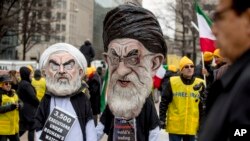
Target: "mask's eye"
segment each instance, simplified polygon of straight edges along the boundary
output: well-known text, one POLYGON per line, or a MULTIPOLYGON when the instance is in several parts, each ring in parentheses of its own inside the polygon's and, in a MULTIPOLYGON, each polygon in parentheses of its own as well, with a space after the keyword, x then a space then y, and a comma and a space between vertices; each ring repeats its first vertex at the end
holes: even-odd
POLYGON ((127 58, 126 59, 127 63, 133 66, 137 65, 138 63, 139 65, 139 60, 138 56, 132 56, 127 58))
POLYGON ((67 70, 72 70, 74 66, 74 62, 71 62, 71 63, 64 65, 64 68, 67 70))
POLYGON ((110 56, 110 60, 112 65, 118 65, 120 61, 119 57, 114 56, 110 56))
POLYGON ((58 65, 51 63, 50 64, 50 68, 54 71, 60 70, 59 69, 59 65, 58 65))

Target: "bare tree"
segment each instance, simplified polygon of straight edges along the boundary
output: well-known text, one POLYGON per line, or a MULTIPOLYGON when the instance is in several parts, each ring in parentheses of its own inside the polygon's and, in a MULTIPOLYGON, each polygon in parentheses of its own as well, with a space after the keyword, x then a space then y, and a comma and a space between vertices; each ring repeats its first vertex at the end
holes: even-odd
POLYGON ((23 55, 22 60, 26 60, 26 53, 35 45, 41 42, 41 37, 44 36, 48 36, 52 35, 56 33, 56 30, 51 25, 52 22, 56 22, 58 20, 54 18, 53 18, 51 10, 52 10, 52 0, 41 1, 37 0, 22 0, 21 6, 22 12, 20 16, 19 33, 20 40, 19 40, 23 47, 23 52, 22 50, 23 55))
POLYGON ((7 7, 3 11, 5 14, 1 14, 0 25, 0 40, 1 38, 1 34, 2 36, 8 31, 13 31, 12 37, 13 36, 18 36, 18 44, 22 45, 23 49, 22 50, 23 57, 22 55, 22 60, 26 60, 26 53, 35 45, 42 42, 41 37, 47 37, 51 35, 54 35, 56 32, 55 28, 51 26, 51 23, 59 21, 57 19, 52 16, 52 0, 4 0, 0 3, 2 7, 7 7), (5 16, 9 18, 2 18, 2 16, 7 15, 5 16))
POLYGON ((157 18, 164 21, 164 23, 163 21, 165 28, 169 31, 173 31, 175 34, 175 38, 169 37, 169 41, 170 40, 174 41, 175 46, 177 49, 175 50, 179 50, 182 56, 187 55, 189 55, 189 57, 193 56, 193 59, 195 62, 196 58, 196 43, 198 35, 196 31, 192 28, 191 21, 197 22, 196 21, 196 15, 194 9, 194 3, 193 1, 181 0, 175 0, 175 3, 168 3, 165 8, 166 8, 168 12, 172 13, 176 13, 174 15, 167 19, 165 14, 158 14, 157 18), (169 21, 175 21, 175 25, 174 27, 168 24, 169 21), (189 54, 192 52, 194 54, 189 54))
POLYGON ((177 3, 175 7, 173 6, 170 7, 170 10, 174 10, 176 14, 176 25, 177 25, 175 37, 177 42, 179 42, 181 45, 181 52, 182 56, 186 55, 187 53, 187 47, 190 47, 190 43, 192 40, 196 40, 197 39, 193 39, 192 36, 193 32, 189 32, 192 31, 191 22, 191 21, 195 21, 196 17, 195 16, 193 5, 193 2, 191 1, 180 0, 176 0, 176 4, 177 3), (179 28, 178 26, 179 24, 179 28))
POLYGON ((8 31, 13 30, 14 25, 17 20, 18 15, 20 11, 20 8, 18 8, 18 0, 1 0, 0 3, 0 40, 7 32, 8 31))

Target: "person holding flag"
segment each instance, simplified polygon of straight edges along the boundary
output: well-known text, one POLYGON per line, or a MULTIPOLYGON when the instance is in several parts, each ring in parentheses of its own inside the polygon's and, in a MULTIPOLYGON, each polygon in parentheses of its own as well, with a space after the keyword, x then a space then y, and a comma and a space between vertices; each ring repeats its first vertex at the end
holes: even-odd
POLYGON ((194 76, 198 77, 202 79, 203 79, 205 74, 206 80, 206 84, 209 86, 214 80, 214 74, 213 76, 214 67, 212 67, 212 63, 213 59, 214 58, 213 53, 209 52, 205 51, 207 52, 204 52, 203 58, 198 65, 196 65, 195 69, 194 76), (204 69, 203 66, 203 62, 204 64, 204 69))
POLYGON ((196 0, 195 2, 195 9, 197 17, 198 25, 198 29, 200 40, 200 46, 202 54, 201 53, 202 58, 201 63, 202 68, 201 71, 202 73, 197 74, 197 70, 198 72, 200 71, 200 67, 197 68, 196 71, 195 75, 198 76, 201 74, 203 75, 203 79, 206 81, 205 86, 207 86, 207 81, 209 85, 211 82, 213 82, 213 76, 212 69, 208 68, 208 64, 212 64, 210 63, 212 59, 210 58, 213 58, 212 55, 209 55, 214 52, 216 48, 215 45, 215 41, 216 39, 211 30, 212 22, 210 18, 206 15, 197 2, 196 0), (205 79, 209 79, 208 81, 205 79), (205 61, 203 60, 206 59, 205 61), (210 51, 211 53, 209 53, 210 51))

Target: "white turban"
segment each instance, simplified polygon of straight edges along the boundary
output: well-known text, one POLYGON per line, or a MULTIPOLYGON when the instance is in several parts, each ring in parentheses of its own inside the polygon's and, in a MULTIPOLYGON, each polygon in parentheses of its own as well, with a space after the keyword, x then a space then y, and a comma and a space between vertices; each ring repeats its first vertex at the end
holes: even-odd
POLYGON ((49 57, 51 54, 59 51, 63 51, 67 52, 73 56, 78 63, 81 68, 82 68, 84 72, 86 72, 87 64, 85 57, 79 50, 80 49, 78 49, 72 45, 65 43, 58 43, 54 44, 47 48, 43 53, 40 58, 39 65, 40 69, 44 69, 43 68, 47 62, 49 57))

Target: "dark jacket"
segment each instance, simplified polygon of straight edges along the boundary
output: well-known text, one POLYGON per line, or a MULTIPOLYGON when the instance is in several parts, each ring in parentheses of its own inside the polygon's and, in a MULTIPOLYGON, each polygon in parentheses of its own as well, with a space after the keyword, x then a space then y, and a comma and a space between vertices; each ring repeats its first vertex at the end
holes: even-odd
POLYGON ((21 80, 18 87, 17 93, 20 99, 23 103, 24 104, 22 109, 21 109, 19 113, 20 115, 20 130, 24 130, 32 128, 32 127, 34 123, 34 116, 37 108, 39 104, 39 100, 37 99, 36 94, 35 88, 31 85, 31 81, 29 77, 31 72, 27 67, 22 67, 20 70, 21 80))
MULTIPOLYGON (((85 88, 81 88, 78 92, 70 97, 70 100, 75 111, 77 115, 80 125, 84 139, 84 141, 86 141, 86 134, 85 130, 87 122, 92 119, 93 119, 90 103, 87 97, 82 91, 85 88)), ((50 95, 52 94, 46 93, 41 102, 36 114, 35 118, 36 124, 35 123, 35 128, 37 131, 42 130, 48 117, 50 113, 50 105, 51 97, 54 97, 50 95)))
MULTIPOLYGON (((218 80, 212 85, 208 95, 207 104, 207 116, 204 125, 202 125, 202 129, 199 136, 199 141, 225 141, 232 140, 235 130, 235 128, 239 128, 239 129, 248 127, 250 130, 250 101, 249 103, 250 97, 250 53, 249 49, 245 54, 240 57, 235 63, 231 65, 227 72, 223 75, 221 79, 218 80)), ((245 137, 234 139, 243 141, 245 137)))
POLYGON ((100 114, 100 105, 101 89, 101 80, 100 76, 96 73, 94 73, 94 75, 90 78, 89 79, 87 82, 87 83, 89 87, 90 98, 91 106, 93 112, 93 116, 94 115, 100 114))
MULTIPOLYGON (((178 72, 172 72, 174 71, 167 70, 162 80, 161 86, 160 86, 159 90, 163 92, 165 92, 166 88, 167 90, 167 85, 170 79, 170 77, 179 75, 176 73, 178 72)), ((161 94, 162 96, 162 93, 161 94)))
MULTIPOLYGON (((143 107, 141 112, 136 118, 136 128, 137 141, 148 141, 149 139, 149 134, 150 130, 152 130, 159 126, 159 119, 153 102, 152 97, 148 97, 143 107)), ((105 132, 108 136, 108 141, 112 141, 113 139, 114 121, 114 116, 110 110, 108 105, 107 105, 100 119, 100 121, 104 126, 104 134, 105 132)))
MULTIPOLYGON (((212 64, 205 64, 207 63, 204 64, 206 71, 207 69, 207 71, 209 75, 207 76, 206 77, 206 83, 207 85, 211 85, 214 80, 214 68, 210 65, 212 64)), ((199 77, 199 78, 204 79, 204 77, 202 73, 202 62, 201 62, 195 67, 194 76, 199 77)))
POLYGON ((214 81, 215 81, 221 78, 223 74, 227 71, 230 66, 230 64, 225 64, 219 68, 215 70, 214 71, 214 81))
POLYGON ((90 42, 85 41, 85 42, 80 48, 80 50, 85 57, 88 64, 88 67, 90 67, 90 64, 93 59, 95 56, 95 52, 90 42))

